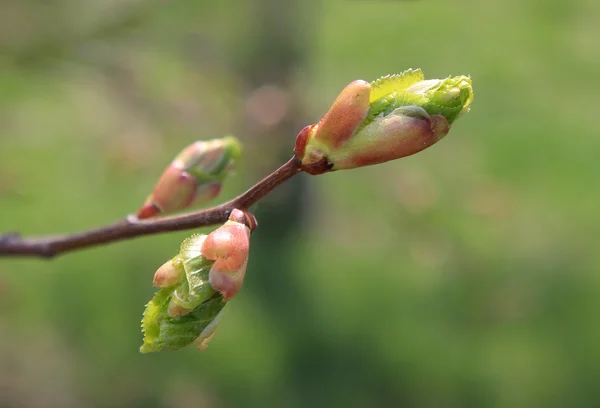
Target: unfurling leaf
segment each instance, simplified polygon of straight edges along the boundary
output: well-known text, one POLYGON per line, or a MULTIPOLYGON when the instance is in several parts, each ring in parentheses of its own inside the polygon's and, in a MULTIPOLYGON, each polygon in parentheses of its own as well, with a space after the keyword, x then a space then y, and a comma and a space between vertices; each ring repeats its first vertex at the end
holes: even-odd
POLYGON ((161 288, 146 306, 142 320, 143 344, 139 350, 143 353, 154 352, 167 349, 177 350, 193 343, 201 350, 206 349, 208 342, 214 334, 224 307, 228 301, 237 294, 243 282, 249 253, 249 242, 250 234, 257 224, 255 218, 250 214, 240 210, 234 209, 226 223, 208 235, 193 235, 182 242, 179 254, 161 266, 154 275, 154 285, 161 288))
POLYGON ((444 79, 425 80, 421 71, 411 69, 399 74, 382 77, 370 83, 360 80, 354 81, 344 88, 329 110, 317 124, 305 127, 297 136, 294 154, 301 162, 303 171, 314 175, 337 170, 348 169, 381 163, 414 154, 434 144, 446 135, 454 121, 461 115, 469 111, 473 96, 471 78, 466 76, 451 77, 444 79))

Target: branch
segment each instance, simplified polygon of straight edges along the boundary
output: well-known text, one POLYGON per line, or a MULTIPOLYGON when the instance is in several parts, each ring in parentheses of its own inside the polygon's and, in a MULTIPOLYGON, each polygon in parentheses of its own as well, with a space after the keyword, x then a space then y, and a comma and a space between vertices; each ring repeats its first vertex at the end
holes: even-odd
POLYGON ((221 205, 195 212, 152 220, 138 220, 136 216, 131 216, 106 226, 82 232, 66 235, 50 236, 35 238, 23 238, 17 233, 10 233, 0 236, 0 256, 15 256, 51 258, 63 253, 85 248, 143 236, 167 232, 185 230, 223 223, 227 220, 230 212, 235 208, 246 209, 270 193, 273 189, 301 171, 299 162, 294 156, 288 162, 256 184, 243 194, 221 205))

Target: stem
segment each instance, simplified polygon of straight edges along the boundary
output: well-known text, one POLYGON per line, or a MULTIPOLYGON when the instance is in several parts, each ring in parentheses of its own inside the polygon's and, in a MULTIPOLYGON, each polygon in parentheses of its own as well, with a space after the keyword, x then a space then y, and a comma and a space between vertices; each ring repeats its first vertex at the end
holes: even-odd
POLYGON ((49 236, 34 238, 24 238, 14 232, 0 236, 0 256, 24 256, 48 258, 52 258, 60 254, 76 250, 142 236, 174 231, 185 230, 223 223, 227 220, 231 211, 235 208, 246 209, 266 196, 275 188, 301 171, 299 161, 294 157, 289 161, 239 196, 223 204, 207 209, 175 216, 160 218, 153 220, 139 220, 133 215, 109 225, 73 234, 49 236))

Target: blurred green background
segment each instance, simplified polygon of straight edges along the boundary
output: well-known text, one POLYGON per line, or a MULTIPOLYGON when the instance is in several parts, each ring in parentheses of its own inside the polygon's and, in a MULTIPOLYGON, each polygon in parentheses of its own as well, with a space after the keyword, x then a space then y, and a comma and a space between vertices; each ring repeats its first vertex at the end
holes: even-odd
POLYGON ((153 271, 174 254, 186 233, 170 233, 77 252, 51 260, 0 259, 0 407, 511 407, 597 407, 600 402, 600 254, 599 135, 596 121, 600 80, 600 3, 596 0, 461 0, 294 0, 204 1, 118 0, 1 0, 0 5, 0 231, 19 231, 29 235, 76 231, 111 222, 137 209, 166 165, 182 147, 195 140, 236 134, 246 147, 236 176, 228 181, 222 199, 233 197, 289 158, 297 131, 320 118, 343 86, 357 78, 368 80, 418 66, 431 78, 470 73, 476 95, 471 113, 458 121, 445 141, 418 155, 382 165, 316 177, 301 174, 255 207, 260 226, 253 236, 251 258, 243 290, 231 304, 207 353, 194 350, 139 355, 141 313, 154 291, 151 284, 153 271))

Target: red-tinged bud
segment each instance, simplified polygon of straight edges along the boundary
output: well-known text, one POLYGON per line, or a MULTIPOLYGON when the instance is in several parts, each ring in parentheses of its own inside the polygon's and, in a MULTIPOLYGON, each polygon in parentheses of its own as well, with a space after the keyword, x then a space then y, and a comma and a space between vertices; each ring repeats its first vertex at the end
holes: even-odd
POLYGON ((237 209, 233 209, 229 217, 229 221, 233 221, 237 223, 242 224, 249 228, 250 232, 252 232, 258 227, 258 223, 254 215, 251 213, 237 209))
POLYGON ((157 215, 175 212, 196 204, 209 201, 220 193, 223 181, 231 169, 235 160, 239 157, 241 148, 239 142, 233 136, 207 141, 198 141, 187 147, 179 154, 164 172, 155 186, 153 191, 137 214, 138 218, 143 219, 157 215))
POLYGON ((227 301, 237 294, 243 282, 249 253, 249 243, 251 228, 257 224, 254 218, 240 210, 234 209, 227 222, 207 236, 202 245, 202 253, 207 259, 215 261, 209 273, 209 280, 212 287, 223 295, 223 299, 227 301))
POLYGON ((154 276, 154 283, 161 288, 146 306, 142 323, 144 338, 140 351, 144 353, 169 349, 176 350, 193 343, 201 350, 206 349, 208 343, 214 335, 223 309, 227 301, 237 294, 243 282, 248 258, 250 233, 258 224, 252 214, 234 208, 226 223, 208 235, 193 235, 182 242, 178 255, 160 267, 154 276))
POLYGON ((451 77, 444 80, 425 80, 420 70, 408 70, 400 74, 383 77, 370 84, 364 81, 354 81, 344 88, 327 113, 317 124, 305 127, 297 136, 294 154, 300 160, 302 171, 315 175, 332 171, 382 163, 414 154, 434 144, 447 134, 452 123, 459 117, 469 111, 473 96, 471 79, 465 76, 451 77))
POLYGON ((182 316, 187 314, 193 310, 193 309, 186 308, 178 304, 172 299, 171 299, 168 305, 168 314, 172 317, 182 316))
POLYGON ((370 105, 369 99, 371 87, 368 82, 361 80, 356 80, 347 85, 338 96, 327 113, 323 117, 313 130, 313 136, 311 143, 316 146, 321 145, 330 147, 334 149, 339 148, 351 138, 366 118, 370 105))
POLYGON ((440 115, 429 116, 424 109, 416 107, 397 108, 389 115, 368 125, 349 143, 342 149, 330 153, 328 159, 335 163, 334 170, 348 169, 377 164, 418 153, 442 139, 448 132, 450 127, 446 119, 440 115), (371 140, 376 137, 379 143, 370 144, 371 140), (407 108, 412 109, 409 113, 407 108), (364 148, 368 144, 368 148, 364 148))
POLYGON ((181 263, 180 257, 178 255, 172 259, 166 262, 155 272, 153 282, 154 287, 170 287, 175 285, 181 282, 185 275, 185 272, 181 263))

